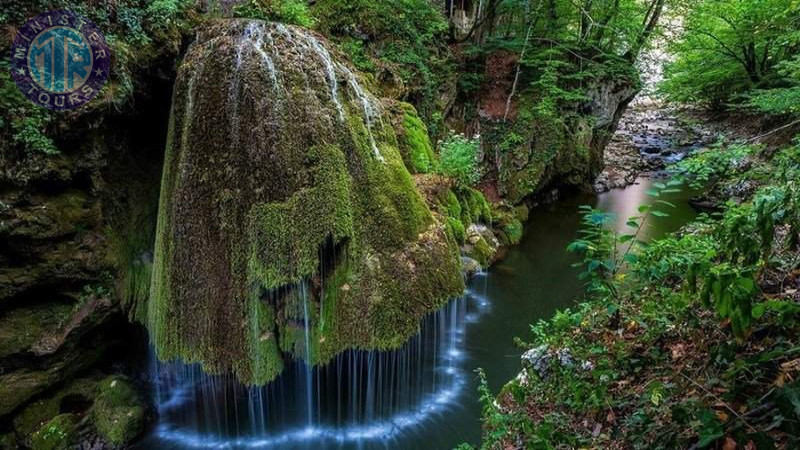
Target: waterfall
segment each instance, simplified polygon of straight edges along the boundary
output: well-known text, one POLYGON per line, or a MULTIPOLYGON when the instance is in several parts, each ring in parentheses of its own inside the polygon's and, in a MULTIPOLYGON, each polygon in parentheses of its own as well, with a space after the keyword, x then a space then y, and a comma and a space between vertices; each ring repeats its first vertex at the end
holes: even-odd
POLYGON ((304 335, 305 353, 305 386, 306 406, 308 418, 308 425, 310 428, 313 424, 313 376, 312 372, 313 368, 313 356, 311 351, 310 334, 311 323, 309 319, 309 297, 307 284, 305 281, 300 284, 300 293, 303 306, 304 335))
POLYGON ((284 447, 322 443, 385 442, 409 432, 456 408, 467 379, 463 362, 465 318, 475 306, 465 296, 430 314, 439 302, 461 290, 457 264, 443 232, 429 224, 405 226, 401 208, 426 206, 411 184, 399 187, 395 181, 409 175, 394 145, 378 146, 390 141, 390 127, 384 128, 380 103, 361 84, 357 75, 327 50, 324 41, 299 28, 258 21, 233 20, 214 23, 192 43, 179 70, 163 180, 148 323, 154 348, 150 373, 159 414, 157 426, 141 448, 229 448, 274 445, 284 447), (323 271, 344 266, 341 292, 326 299, 321 283, 331 283, 323 271), (352 253, 344 263, 308 256, 325 248, 326 239, 334 249, 352 253), (391 281, 382 278, 395 259, 386 249, 399 252, 407 262, 391 281), (379 343, 405 341, 418 327, 418 331, 404 346, 392 351, 363 350, 379 343), (387 288, 373 314, 370 276, 387 288), (441 286, 417 285, 418 273, 435 269, 441 286), (388 228, 413 237, 400 245, 380 238, 388 228), (352 223, 373 214, 375 223, 363 230, 352 223), (396 314, 403 314, 398 330, 382 323, 396 314), (362 321, 366 330, 340 330, 362 321), (313 364, 335 353, 323 366, 313 364), (365 239, 365 233, 375 233, 379 238, 365 239), (418 247, 429 250, 418 257, 418 247), (416 294, 426 301, 412 302, 416 294))
MULTIPOLYGON (((160 420, 154 432, 142 445, 166 446, 171 445, 194 448, 248 448, 270 446, 281 448, 309 447, 315 443, 336 447, 358 442, 368 448, 385 448, 387 443, 441 418, 444 413, 458 409, 460 396, 465 393, 469 374, 464 366, 466 325, 485 310, 485 293, 478 288, 427 317, 421 325, 419 334, 397 351, 374 351, 348 350, 323 367, 312 367, 305 361, 297 361, 275 381, 263 387, 245 387, 230 376, 212 376, 203 373, 199 365, 188 365, 177 362, 159 362, 154 355, 150 366, 160 420)), ((301 282, 305 332, 305 347, 308 355, 311 351, 310 338, 309 299, 301 282)))
POLYGON ((353 72, 343 64, 334 62, 329 52, 316 37, 306 32, 299 32, 292 28, 279 24, 273 24, 277 31, 288 41, 294 43, 296 47, 304 56, 313 58, 319 61, 323 67, 329 89, 329 95, 337 110, 340 123, 345 121, 345 110, 340 98, 338 76, 345 77, 348 86, 360 105, 362 117, 373 153, 378 160, 383 162, 384 158, 377 145, 373 132, 375 119, 380 120, 380 110, 377 100, 363 89, 353 72))

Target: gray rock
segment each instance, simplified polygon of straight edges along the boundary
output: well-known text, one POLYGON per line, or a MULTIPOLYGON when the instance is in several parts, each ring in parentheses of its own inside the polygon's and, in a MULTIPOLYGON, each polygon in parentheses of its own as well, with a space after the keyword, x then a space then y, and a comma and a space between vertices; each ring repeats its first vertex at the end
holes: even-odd
POLYGON ((467 256, 461 256, 462 270, 467 277, 470 278, 474 276, 482 270, 480 263, 474 259, 467 256))

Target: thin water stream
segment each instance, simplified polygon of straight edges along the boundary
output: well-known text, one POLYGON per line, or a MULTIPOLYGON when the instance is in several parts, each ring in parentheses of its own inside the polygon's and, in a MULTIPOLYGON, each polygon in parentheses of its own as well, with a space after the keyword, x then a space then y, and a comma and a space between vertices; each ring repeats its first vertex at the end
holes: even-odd
MULTIPOLYGON (((623 230, 625 220, 636 213, 637 206, 650 201, 645 193, 652 181, 643 178, 639 184, 597 196, 571 194, 552 204, 532 211, 522 243, 510 249, 505 259, 470 281, 466 295, 424 320, 420 334, 401 349, 390 352, 347 351, 327 366, 312 371, 301 361, 288 368, 280 378, 265 388, 244 388, 231 378, 205 376, 196 365, 153 363, 151 373, 157 387, 156 399, 161 417, 149 436, 139 445, 139 449, 237 448, 316 449, 450 449, 462 442, 479 443, 481 431, 480 412, 474 370, 479 367, 486 369, 489 385, 495 393, 520 370, 519 351, 513 344, 513 337, 529 338, 530 324, 574 303, 583 289, 572 264, 575 258, 564 250, 576 235, 580 221, 577 206, 588 203, 617 214, 616 228, 623 230)), ((677 205, 668 218, 655 218, 644 229, 648 239, 677 229, 695 215, 687 203, 689 192, 665 195, 665 199, 677 205)))

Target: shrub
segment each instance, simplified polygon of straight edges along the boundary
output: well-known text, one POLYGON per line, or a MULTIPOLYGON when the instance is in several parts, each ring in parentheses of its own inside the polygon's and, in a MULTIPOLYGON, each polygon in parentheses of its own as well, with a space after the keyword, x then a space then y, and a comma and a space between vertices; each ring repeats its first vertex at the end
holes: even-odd
POLYGON ((234 7, 233 11, 235 16, 280 22, 308 27, 312 26, 314 22, 307 5, 305 1, 299 0, 249 0, 234 7))
POLYGON ((461 134, 452 133, 440 144, 439 155, 440 158, 437 172, 441 174, 453 178, 460 187, 467 187, 474 186, 480 179, 482 175, 480 166, 477 158, 480 146, 479 137, 468 138, 461 134))

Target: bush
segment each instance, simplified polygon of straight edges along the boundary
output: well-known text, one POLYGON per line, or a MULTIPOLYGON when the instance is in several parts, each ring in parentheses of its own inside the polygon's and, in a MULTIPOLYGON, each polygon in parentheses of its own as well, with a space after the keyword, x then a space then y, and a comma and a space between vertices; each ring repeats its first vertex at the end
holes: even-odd
POLYGON ((479 137, 468 138, 461 134, 452 133, 440 144, 439 155, 440 158, 437 170, 439 174, 453 178, 460 187, 468 187, 473 186, 480 180, 482 173, 478 160, 478 154, 480 147, 479 137))
POLYGON ((241 17, 258 19, 270 21, 275 21, 307 27, 313 26, 314 22, 307 5, 305 1, 299 0, 249 0, 234 7, 233 11, 236 17, 241 17))

